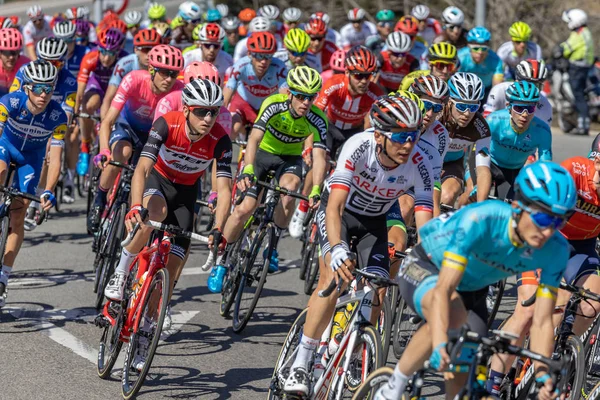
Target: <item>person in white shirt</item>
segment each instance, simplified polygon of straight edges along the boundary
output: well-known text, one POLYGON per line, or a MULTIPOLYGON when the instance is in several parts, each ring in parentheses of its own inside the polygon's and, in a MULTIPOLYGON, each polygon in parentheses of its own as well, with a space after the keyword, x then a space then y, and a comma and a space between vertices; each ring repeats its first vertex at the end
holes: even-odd
POLYGON ((205 23, 202 27, 199 33, 199 39, 200 45, 197 49, 189 51, 184 54, 184 66, 189 65, 195 61, 204 61, 212 63, 219 71, 221 81, 224 81, 225 71, 233 65, 233 58, 222 49, 223 41, 225 37, 225 31, 220 25, 213 23, 205 23))
POLYGON ((430 17, 430 10, 428 6, 421 4, 417 4, 411 11, 411 15, 417 19, 419 24, 419 36, 423 38, 427 43, 427 45, 431 45, 436 37, 442 33, 442 28, 440 23, 435 19, 430 17))
POLYGON ((247 44, 248 37, 255 32, 260 32, 269 31, 271 26, 270 21, 266 18, 261 16, 257 16, 250 21, 249 28, 249 32, 250 34, 246 37, 239 40, 236 45, 234 51, 233 59, 234 63, 238 61, 242 58, 248 55, 247 44))
POLYGON ((367 37, 377 34, 377 29, 376 25, 368 21, 365 21, 366 11, 360 8, 354 8, 348 12, 348 19, 350 22, 340 29, 341 41, 341 47, 346 50, 358 45, 364 45, 367 37))
POLYGON ((27 14, 30 19, 23 28, 23 36, 25 48, 24 54, 33 61, 37 60, 36 50, 35 52, 37 42, 43 38, 53 36, 52 28, 50 26, 51 17, 45 15, 42 9, 39 5, 34 5, 27 10, 27 14))
POLYGON ((506 42, 499 47, 497 54, 503 62, 505 66, 505 80, 511 80, 515 79, 515 68, 520 62, 526 59, 542 59, 542 51, 539 45, 529 40, 532 33, 531 28, 525 22, 517 21, 509 29, 509 34, 512 41, 506 42))

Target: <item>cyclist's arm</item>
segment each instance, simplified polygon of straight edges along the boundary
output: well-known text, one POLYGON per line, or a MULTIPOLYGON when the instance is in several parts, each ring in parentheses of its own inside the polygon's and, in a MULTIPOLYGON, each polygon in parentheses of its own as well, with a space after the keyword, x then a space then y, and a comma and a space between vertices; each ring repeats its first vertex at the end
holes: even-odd
POLYGON ((215 214, 215 228, 218 228, 222 231, 229 214, 231 207, 231 192, 232 174, 231 170, 232 156, 232 144, 230 139, 227 135, 223 135, 215 147, 214 152, 214 165, 216 165, 216 178, 217 183, 215 187, 218 193, 217 204, 215 214))
POLYGON ((313 185, 316 186, 316 185, 321 186, 325 178, 327 171, 327 153, 326 149, 319 147, 313 147, 312 153, 313 157, 312 174, 313 172, 313 185))
MULTIPOLYGON (((415 200, 415 222, 418 230, 433 217, 433 189, 435 178, 432 167, 428 159, 417 152, 416 155, 422 157, 417 166, 418 176, 414 182, 415 200)), ((419 243, 421 239, 419 235, 419 243)))
POLYGON ((83 98, 87 83, 85 83, 78 81, 77 84, 77 89, 75 103, 75 107, 74 109, 76 113, 80 111, 81 105, 83 101, 83 98))
MULTIPOLYGON (((476 141, 475 146, 476 155, 475 158, 476 173, 477 179, 477 201, 480 202, 488 199, 491 188, 492 180, 490 165, 491 166, 490 150, 491 142, 491 136, 486 136, 476 141)), ((483 123, 487 124, 486 121, 478 116, 483 123)), ((489 125, 487 128, 489 134, 489 125)))
POLYGON ((105 119, 104 118, 110 107, 112 101, 117 92, 118 88, 118 87, 113 85, 109 85, 106 91, 105 96, 102 103, 101 110, 101 119, 105 119))
POLYGON ((35 46, 34 44, 30 44, 30 45, 25 46, 25 54, 29 59, 33 61, 37 60, 37 56, 35 50, 35 46))
POLYGON ((346 188, 339 188, 332 185, 331 192, 330 190, 326 211, 326 228, 328 240, 332 248, 342 242, 341 235, 341 219, 349 193, 346 188))
POLYGON ((141 152, 140 157, 135 169, 131 184, 131 204, 142 204, 143 196, 143 192, 145 188, 145 182, 156 162, 161 148, 168 138, 169 132, 169 127, 164 118, 162 117, 155 121, 149 133, 148 139, 141 152))
POLYGON ((223 106, 228 107, 231 100, 237 89, 238 81, 241 71, 238 70, 236 65, 234 65, 231 72, 226 84, 223 90, 224 102, 223 106))
MULTIPOLYGON (((552 136, 549 127, 546 125, 544 125, 544 129, 543 135, 541 135, 540 143, 538 146, 538 154, 539 160, 544 161, 552 161, 552 136)), ((542 134, 542 132, 539 133, 542 134)))
MULTIPOLYGON (((552 354, 554 343, 554 327, 552 319, 556 301, 557 293, 557 288, 540 284, 536 293, 536 301, 530 334, 531 338, 530 345, 530 350, 548 357, 552 354)), ((535 362, 535 367, 536 375, 541 375, 547 371, 547 365, 535 362)))
MULTIPOLYGON (((109 149, 109 144, 110 134, 115 123, 119 115, 120 110, 116 108, 111 105, 106 114, 104 118, 101 122, 99 133, 100 150, 109 149)), ((131 203, 134 204, 139 204, 137 203, 131 203)))
POLYGON ((261 129, 253 128, 248 139, 245 153, 244 162, 245 165, 254 165, 255 160, 256 156, 256 153, 261 142, 265 132, 261 129))
POLYGON ((223 105, 226 107, 228 106, 231 101, 232 98, 234 93, 235 93, 235 89, 230 88, 228 84, 223 90, 224 101, 223 105))
POLYGON ((60 117, 61 121, 57 127, 54 130, 51 140, 51 145, 49 154, 50 160, 48 167, 48 171, 45 190, 53 192, 60 178, 62 162, 62 154, 64 146, 64 138, 67 133, 67 117, 65 113, 60 117))

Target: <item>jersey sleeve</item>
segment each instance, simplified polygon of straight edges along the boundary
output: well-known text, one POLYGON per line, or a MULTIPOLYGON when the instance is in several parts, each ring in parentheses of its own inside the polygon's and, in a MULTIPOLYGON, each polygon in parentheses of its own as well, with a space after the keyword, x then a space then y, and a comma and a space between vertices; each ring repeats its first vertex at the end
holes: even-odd
POLYGON ((282 64, 277 73, 278 81, 278 85, 279 89, 286 88, 288 87, 287 80, 287 76, 288 72, 287 68, 284 63, 280 63, 282 64))
POLYGON ((490 240, 488 232, 488 224, 491 219, 479 214, 485 210, 480 207, 467 207, 457 213, 453 214, 451 218, 445 225, 445 232, 451 237, 443 255, 442 268, 445 267, 458 270, 462 272, 467 267, 468 259, 474 248, 478 246, 481 241, 487 242, 490 240))
POLYGON ((503 85, 495 85, 491 90, 483 109, 483 116, 486 117, 491 113, 498 110, 503 107, 499 104, 500 96, 500 91, 503 85))
POLYGON ((216 145, 214 149, 214 153, 213 157, 216 162, 217 168, 216 174, 217 178, 225 178, 232 179, 231 165, 232 163, 232 144, 230 139, 228 135, 223 135, 219 140, 216 145))
POLYGON ((556 298, 556 290, 559 286, 568 262, 570 252, 569 251, 567 241, 562 237, 553 236, 552 240, 554 243, 550 242, 545 245, 544 248, 553 249, 547 252, 548 256, 546 262, 540 264, 542 268, 540 279, 540 288, 538 288, 537 296, 540 296, 540 290, 542 289, 551 290, 556 298))
POLYGON ((98 50, 92 51, 83 56, 80 67, 79 73, 76 80, 80 83, 86 83, 89 79, 90 75, 95 69, 97 64, 98 58, 98 50))
POLYGON ((109 85, 115 86, 118 87, 126 74, 126 70, 124 66, 125 62, 129 61, 125 59, 120 59, 117 63, 114 68, 111 76, 109 81, 109 85))
POLYGON ((326 138, 328 130, 328 121, 326 117, 322 111, 317 107, 313 107, 307 116, 308 121, 311 123, 313 131, 313 147, 322 149, 327 151, 326 138))
POLYGON ((67 124, 68 120, 65 112, 57 106, 59 115, 56 121, 51 138, 51 146, 55 146, 64 147, 64 138, 67 133, 67 124))
POLYGON ((9 93, 15 92, 16 91, 22 89, 23 77, 22 67, 17 72, 9 89, 9 93))
POLYGON ((330 189, 341 189, 349 192, 352 184, 352 179, 357 165, 366 161, 368 152, 373 151, 370 147, 372 142, 365 140, 352 140, 352 138, 343 146, 338 158, 336 167, 330 178, 330 189))
POLYGON ((537 125, 540 126, 540 141, 538 145, 538 154, 539 160, 544 161, 552 161, 552 136, 549 127, 545 123, 537 125))
POLYGON ((10 95, 8 94, 3 96, 0 99, 0 134, 1 134, 3 130, 6 123, 10 116, 9 109, 10 95))
POLYGON ((25 25, 22 32, 23 36, 24 44, 26 46, 32 46, 34 45, 33 30, 34 29, 32 21, 28 21, 25 25))
POLYGON ((336 90, 331 90, 332 84, 331 85, 332 79, 329 79, 323 86, 314 103, 319 109, 324 111, 327 107, 329 102, 329 97, 333 95, 336 90))
POLYGON ((234 91, 237 89, 238 84, 240 75, 242 72, 240 69, 240 65, 238 64, 234 64, 228 76, 226 87, 234 91))
POLYGON ((61 90, 63 97, 62 107, 65 112, 72 113, 74 109, 75 105, 76 96, 77 88, 77 82, 75 78, 71 73, 64 69, 64 75, 61 84, 61 90))
POLYGON ((415 167, 418 171, 414 182, 415 204, 415 212, 423 211, 433 213, 433 192, 434 180, 435 180, 431 165, 426 154, 421 154, 420 150, 417 150, 412 157, 410 162, 414 163, 415 167))
POLYGON ((494 74, 494 77, 498 75, 500 75, 504 76, 504 65, 501 59, 497 56, 496 57, 496 62, 494 74))
POLYGON ((134 75, 128 73, 122 81, 111 103, 110 107, 113 107, 120 111, 121 111, 128 100, 130 95, 138 92, 137 88, 139 79, 134 79, 134 75))
POLYGON ((474 121, 475 126, 481 137, 475 142, 475 148, 476 152, 475 163, 476 167, 483 166, 490 167, 491 163, 490 153, 491 143, 491 134, 490 127, 486 121, 481 114, 477 114, 474 121))
POLYGON ((277 104, 274 104, 275 100, 275 96, 270 96, 263 102, 259 111, 257 115, 257 118, 253 126, 255 128, 265 132, 271 118, 281 112, 277 104))
POLYGON ((163 117, 161 117, 155 121, 149 133, 148 138, 141 152, 140 157, 144 157, 149 158, 155 162, 157 161, 158 154, 162 146, 167 140, 169 133, 169 127, 166 121, 163 117))

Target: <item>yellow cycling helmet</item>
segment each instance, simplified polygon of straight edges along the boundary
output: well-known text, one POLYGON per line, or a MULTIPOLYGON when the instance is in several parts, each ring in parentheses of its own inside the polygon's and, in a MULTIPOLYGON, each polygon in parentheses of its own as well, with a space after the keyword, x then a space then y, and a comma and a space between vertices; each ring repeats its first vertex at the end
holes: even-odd
POLYGON ((149 8, 148 9, 147 14, 149 19, 152 20, 156 20, 163 19, 166 15, 167 11, 165 6, 161 4, 157 3, 151 3, 149 8))
POLYGON ((199 38, 200 32, 204 24, 200 23, 193 29, 192 34, 192 38, 194 41, 198 41, 200 40, 199 38))
POLYGON ((524 42, 529 40, 532 32, 530 27, 526 22, 519 21, 512 24, 509 29, 509 34, 512 40, 518 42, 524 42))
POLYGON ((170 26, 172 30, 174 30, 178 28, 186 25, 186 23, 181 16, 180 17, 179 15, 172 19, 170 26))
POLYGON ((305 66, 297 66, 289 71, 287 78, 287 83, 291 91, 296 91, 301 93, 310 95, 317 94, 320 90, 322 86, 322 79, 319 73, 315 69, 305 66))
POLYGON ((404 90, 397 90, 399 91, 389 93, 388 95, 394 97, 402 97, 410 99, 414 101, 418 106, 423 116, 426 113, 425 106, 421 99, 420 99, 418 95, 412 92, 404 90))
POLYGON ((457 59, 457 51, 456 47, 452 44, 447 42, 440 42, 430 46, 428 52, 429 62, 438 61, 443 61, 451 63, 456 63, 457 59))
POLYGON ((295 29, 290 29, 284 38, 284 44, 287 50, 298 53, 302 53, 306 52, 310 44, 311 39, 309 35, 302 29, 294 28, 295 29))

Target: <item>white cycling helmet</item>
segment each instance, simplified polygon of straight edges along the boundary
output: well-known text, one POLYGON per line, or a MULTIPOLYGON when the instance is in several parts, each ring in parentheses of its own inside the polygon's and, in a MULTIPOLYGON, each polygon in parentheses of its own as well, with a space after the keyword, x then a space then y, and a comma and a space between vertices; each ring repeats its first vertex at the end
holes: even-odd
POLYGON ((457 26, 461 26, 464 22, 465 17, 463 12, 459 8, 452 6, 445 8, 442 14, 442 20, 445 24, 457 26))
POLYGON ((440 78, 433 75, 425 75, 417 78, 410 86, 409 91, 414 93, 420 96, 427 96, 444 101, 444 102, 448 99, 449 93, 448 86, 446 82, 440 78))
POLYGON ((34 5, 34 6, 29 7, 27 11, 27 14, 30 19, 37 19, 43 17, 44 15, 42 8, 38 5, 34 5))
POLYGON ((205 23, 200 30, 198 37, 200 42, 209 43, 215 43, 217 42, 222 43, 225 37, 225 31, 220 25, 213 23, 205 23))
POLYGON ((572 30, 577 29, 587 24, 588 18, 586 12, 580 9, 570 9, 563 12, 562 17, 563 21, 568 24, 568 28, 572 30))
POLYGON ((123 20, 127 25, 128 29, 129 28, 136 26, 140 24, 143 18, 143 14, 139 11, 135 10, 131 10, 124 14, 123 20))
POLYGON ((430 9, 425 5, 419 4, 414 7, 411 11, 411 15, 417 19, 417 20, 422 21, 426 20, 429 17, 430 13, 430 9))
POLYGON ((396 31, 389 34, 385 42, 388 49, 396 53, 405 53, 410 51, 412 42, 410 36, 400 31, 396 31))
POLYGON ((182 96, 183 104, 189 106, 214 107, 222 106, 224 100, 222 90, 217 84, 207 79, 195 79, 189 83, 186 84, 182 91, 182 96))
POLYGON ((356 22, 360 21, 364 19, 366 15, 365 10, 361 8, 352 8, 348 13, 348 20, 352 22, 356 22))
POLYGON ((69 39, 75 36, 76 30, 76 25, 72 21, 66 20, 68 21, 64 21, 58 22, 54 25, 53 29, 54 37, 62 39, 69 39))
POLYGON ((320 19, 324 21, 326 25, 329 25, 330 21, 331 20, 329 15, 327 13, 321 12, 316 12, 318 13, 314 13, 309 17, 312 19, 320 19))
POLYGON ((283 15, 283 17, 284 21, 291 22, 297 22, 301 19, 302 15, 302 11, 300 9, 293 7, 284 10, 283 15))
POLYGON ((183 20, 188 21, 195 21, 200 20, 202 14, 202 10, 199 5, 192 1, 186 1, 179 6, 178 14, 183 20))
POLYGON ((41 60, 36 60, 38 61, 33 61, 27 64, 23 72, 24 84, 46 84, 55 85, 58 75, 58 71, 56 67, 51 63, 47 61, 41 60))
POLYGON ((63 60, 66 55, 68 51, 68 47, 64 40, 59 38, 51 37, 45 37, 36 43, 36 53, 38 57, 44 60, 53 61, 58 61, 63 60))
POLYGON ((458 100, 464 101, 477 102, 483 99, 485 89, 482 80, 476 75, 472 73, 460 72, 453 74, 448 82, 448 86, 451 98, 458 100))
POLYGON ((257 16, 250 21, 249 28, 250 32, 264 32, 269 30, 270 28, 270 21, 265 17, 261 16, 257 16))
POLYGON ((221 22, 221 26, 227 31, 231 31, 239 29, 240 23, 239 19, 235 16, 229 16, 224 18, 221 22))
POLYGON ((221 4, 217 4, 215 8, 218 10, 222 18, 224 18, 228 16, 229 14, 229 8, 226 4, 220 3, 221 4))
POLYGON ((274 21, 278 19, 280 14, 280 11, 278 7, 274 5, 266 5, 259 8, 258 13, 259 16, 262 16, 272 21, 274 21))
POLYGON ((84 19, 89 19, 90 12, 87 6, 79 6, 78 9, 77 13, 79 18, 84 19))

